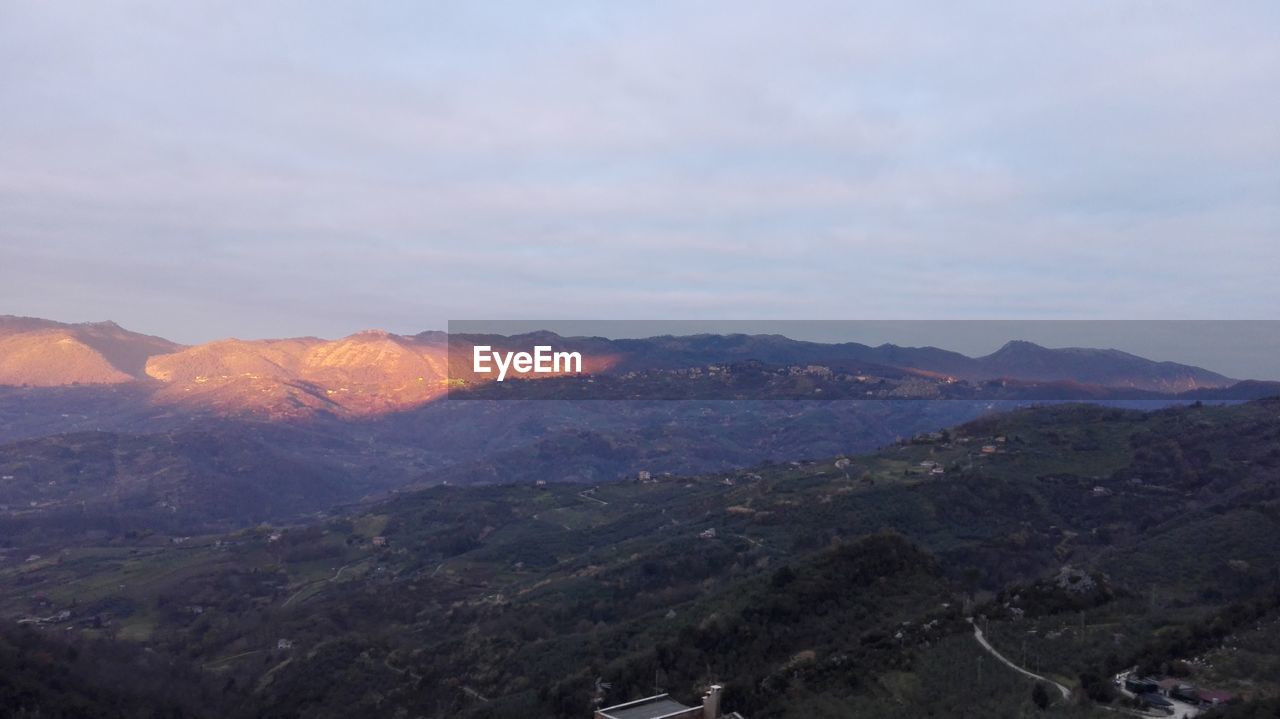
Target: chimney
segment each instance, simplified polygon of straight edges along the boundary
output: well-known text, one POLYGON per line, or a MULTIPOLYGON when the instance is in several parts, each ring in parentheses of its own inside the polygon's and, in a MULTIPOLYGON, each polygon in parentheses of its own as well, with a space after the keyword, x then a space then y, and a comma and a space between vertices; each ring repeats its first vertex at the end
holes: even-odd
POLYGON ((703 719, 720 719, 721 715, 720 710, 720 696, 722 689, 722 685, 714 684, 709 687, 708 693, 703 697, 703 719))

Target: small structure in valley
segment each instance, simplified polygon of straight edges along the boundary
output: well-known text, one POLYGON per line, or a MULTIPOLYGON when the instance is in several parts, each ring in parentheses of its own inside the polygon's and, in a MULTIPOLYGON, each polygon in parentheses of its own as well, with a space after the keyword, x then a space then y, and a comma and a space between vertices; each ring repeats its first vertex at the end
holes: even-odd
POLYGON ((1124 688, 1128 691, 1136 695, 1155 693, 1159 691, 1159 685, 1154 679, 1130 675, 1125 678, 1124 683, 1124 688))

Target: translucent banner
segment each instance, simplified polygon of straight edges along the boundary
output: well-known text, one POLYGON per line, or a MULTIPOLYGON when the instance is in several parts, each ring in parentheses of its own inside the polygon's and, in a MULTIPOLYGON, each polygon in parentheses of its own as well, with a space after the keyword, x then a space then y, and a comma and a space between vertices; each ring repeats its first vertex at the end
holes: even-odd
POLYGON ((982 400, 1053 401, 1126 400, 1232 401, 1280 395, 1280 321, 1134 320, 913 320, 909 321, 625 320, 470 320, 449 322, 447 387, 449 399, 583 400, 794 399, 815 400, 982 400))

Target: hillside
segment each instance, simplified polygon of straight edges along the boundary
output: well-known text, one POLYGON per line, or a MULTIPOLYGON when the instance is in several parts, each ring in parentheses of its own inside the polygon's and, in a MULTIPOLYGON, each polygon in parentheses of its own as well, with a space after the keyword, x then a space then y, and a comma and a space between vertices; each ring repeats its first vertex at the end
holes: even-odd
POLYGON ((994 353, 975 359, 976 369, 967 374, 970 378, 1003 377, 1027 380, 1065 380, 1108 387, 1141 389, 1175 393, 1207 388, 1220 388, 1235 383, 1222 375, 1199 368, 1171 362, 1157 362, 1113 349, 1070 348, 1050 349, 1026 341, 1011 341, 994 353))
POLYGON ((294 519, 410 482, 412 466, 373 472, 376 462, 368 458, 368 449, 353 437, 262 425, 210 424, 199 428, 144 435, 97 432, 63 434, 0 446, 0 532, 8 542, 32 542, 45 546, 86 538, 101 540, 154 531, 182 534, 230 530, 270 520, 294 519))
POLYGON ((182 346, 160 338, 130 332, 111 322, 76 324, 66 324, 33 318, 0 316, 0 385, 48 387, 78 384, 117 384, 141 380, 146 377, 144 369, 148 357, 178 350, 182 346))
MULTIPOLYGON (((436 486, 319 523, 193 538, 175 546, 161 535, 67 549, 55 560, 18 561, 29 549, 15 546, 4 566, 0 613, 14 618, 68 607, 104 628, 79 630, 141 640, 157 650, 198 657, 239 686, 251 686, 261 715, 318 716, 394 710, 430 717, 583 716, 598 677, 618 702, 663 688, 687 697, 709 681, 727 682, 726 705, 749 716, 944 716, 1017 716, 1031 707, 1031 682, 992 663, 975 676, 982 653, 964 616, 981 614, 994 644, 1042 669, 1065 685, 1091 691, 1093 677, 1138 663, 1160 669, 1181 661, 1196 681, 1259 695, 1280 690, 1266 671, 1266 639, 1251 640, 1253 669, 1226 634, 1279 618, 1280 534, 1280 400, 1229 407, 1194 407, 1144 412, 1080 405, 1019 410, 899 443, 869 455, 769 464, 728 472, 580 486, 529 482, 477 487, 436 486), (1073 577, 1098 590, 1080 594, 1058 577, 1073 577), (1188 663, 1207 652, 1220 656, 1211 666, 1188 663)), ((1085 703, 1051 706, 1055 716, 1108 716, 1085 703)))
POLYGON ((181 719, 223 716, 233 707, 227 703, 227 693, 188 663, 167 658, 125 642, 87 641, 68 643, 44 636, 40 631, 24 627, 0 627, 0 708, 6 717, 40 717, 44 719, 135 719, 139 717, 163 717, 181 719))
POLYGON ((854 342, 829 344, 800 341, 774 335, 699 335, 687 337, 659 337, 641 340, 619 340, 608 343, 622 357, 617 371, 658 368, 662 369, 754 360, 770 364, 855 364, 913 370, 978 382, 1003 378, 1042 381, 1063 381, 1164 392, 1181 392, 1197 388, 1229 386, 1236 380, 1196 367, 1169 362, 1157 362, 1115 350, 1080 348, 1049 349, 1030 342, 1013 340, 994 353, 976 358, 933 347, 905 347, 889 344, 874 347, 854 342))
MULTIPOLYGON (((641 471, 695 473, 738 467, 769 459, 863 451, 892 442, 904 435, 952 424, 988 411, 987 405, 967 402, 845 403, 585 402, 441 402, 410 413, 359 423, 338 421, 293 423, 172 417, 164 421, 120 414, 121 426, 138 427, 136 431, 103 430, 95 420, 63 413, 50 420, 49 427, 70 426, 76 430, 0 444, 0 504, 0 526, 13 536, 43 533, 51 537, 116 529, 173 531, 252 526, 263 521, 281 521, 403 487, 442 484, 506 483, 542 479, 571 483, 614 481, 641 471)), ((21 400, 0 403, 29 424, 21 400)))
POLYGON ((147 374, 165 384, 155 397, 159 403, 209 407, 226 414, 256 413, 278 418, 308 416, 318 413, 359 416, 384 413, 420 405, 443 394, 447 376, 445 352, 441 344, 379 332, 363 332, 334 342, 310 338, 253 341, 223 340, 152 358, 147 364, 147 374))

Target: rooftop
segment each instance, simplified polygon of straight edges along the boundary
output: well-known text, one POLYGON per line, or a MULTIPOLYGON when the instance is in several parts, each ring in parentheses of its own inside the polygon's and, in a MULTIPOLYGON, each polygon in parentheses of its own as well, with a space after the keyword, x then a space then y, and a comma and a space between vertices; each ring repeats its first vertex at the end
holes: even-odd
POLYGON ((697 708, 684 705, 669 698, 668 694, 662 694, 598 710, 598 715, 607 719, 657 719, 695 710, 697 708))

